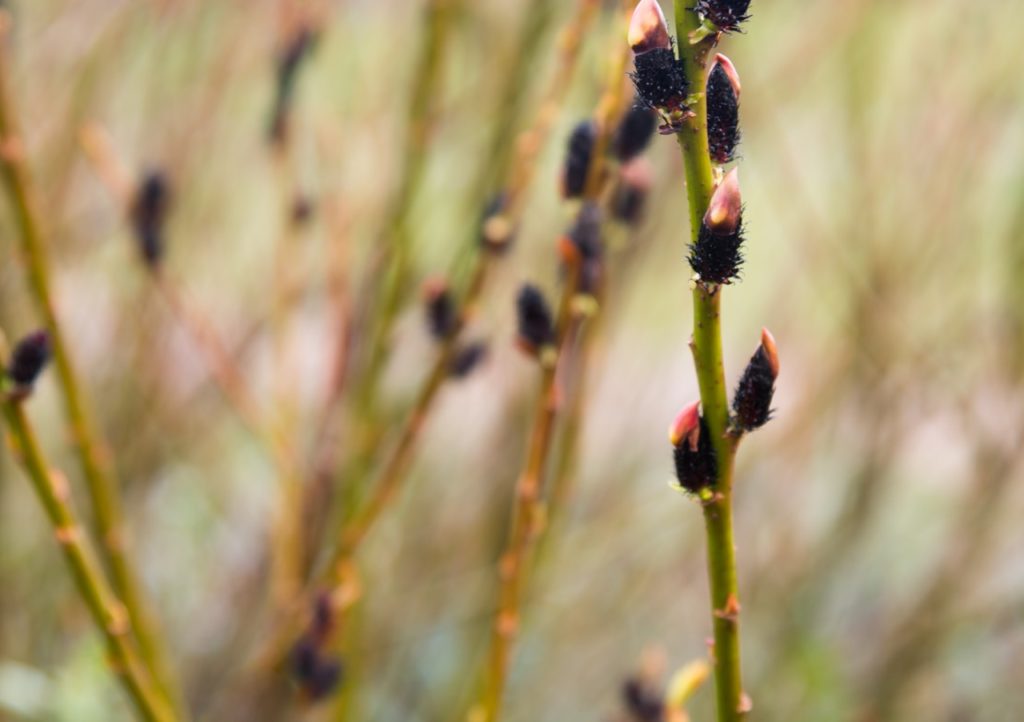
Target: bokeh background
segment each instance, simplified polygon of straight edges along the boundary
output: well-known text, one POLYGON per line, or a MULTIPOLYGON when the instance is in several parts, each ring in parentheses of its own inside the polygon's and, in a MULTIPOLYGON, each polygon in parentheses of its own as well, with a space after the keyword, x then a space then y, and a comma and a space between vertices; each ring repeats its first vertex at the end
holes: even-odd
MULTIPOLYGON (((758 720, 922 720, 1012 722, 1024 715, 1024 492, 1020 450, 1024 437, 1024 81, 1024 5, 1003 0, 755 0, 747 32, 722 42, 743 77, 741 175, 749 234, 743 282, 726 289, 723 323, 728 376, 734 384, 766 325, 777 337, 782 363, 774 421, 741 445, 736 496, 745 681, 758 720)), ((272 716, 238 712, 246 662, 267 632, 264 544, 277 499, 274 466, 216 388, 201 354, 149 281, 118 203, 81 147, 82 128, 101 129, 128 170, 163 169, 174 185, 165 270, 228 345, 268 413, 283 409, 301 449, 313 448, 337 344, 337 289, 359 298, 401 177, 407 110, 426 25, 424 0, 349 0, 314 6, 251 0, 38 0, 5 3, 15 20, 9 43, 12 84, 53 258, 59 313, 124 486, 132 545, 197 719, 341 719, 325 706, 272 716), (297 79, 286 153, 266 139, 278 60, 298 17, 316 17, 316 44, 297 79), (292 288, 283 331, 274 322, 274 294, 292 288), (301 226, 289 219, 299 198, 313 210, 301 226)), ((591 352, 571 494, 552 524, 531 584, 506 707, 509 722, 622 719, 620 689, 654 648, 671 669, 704 655, 709 628, 700 508, 674 491, 666 424, 697 392, 687 341, 691 326, 681 157, 672 138, 657 138, 648 153, 656 177, 645 219, 609 264, 610 288, 591 352)), ((515 290, 526 279, 556 293, 555 241, 575 211, 557 192, 565 140, 575 123, 593 114, 624 31, 621 7, 607 2, 587 32, 572 85, 541 158, 515 246, 485 294, 472 334, 492 342, 487 364, 470 378, 446 386, 426 426, 405 493, 368 541, 359 558, 365 590, 350 650, 348 720, 459 720, 474 689, 493 607, 494 569, 522 456, 538 372, 513 344, 515 290)), ((397 426, 433 354, 416 296, 421 279, 448 270, 477 231, 497 126, 526 127, 558 62, 557 34, 577 9, 572 0, 551 0, 530 57, 521 57, 517 37, 528 3, 453 1, 424 174, 410 209, 411 281, 383 375, 382 414, 397 426), (520 108, 505 107, 502 80, 517 63, 527 68, 520 108)), ((30 489, 5 446, 0 464, 0 720, 131 720, 30 489)), ((40 324, 28 296, 7 203, 0 208, 0 326, 11 339, 40 324)), ((53 378, 46 376, 29 408, 50 458, 71 477, 79 510, 88 513, 53 378)), ((711 719, 713 695, 705 688, 690 706, 694 720, 711 719)))

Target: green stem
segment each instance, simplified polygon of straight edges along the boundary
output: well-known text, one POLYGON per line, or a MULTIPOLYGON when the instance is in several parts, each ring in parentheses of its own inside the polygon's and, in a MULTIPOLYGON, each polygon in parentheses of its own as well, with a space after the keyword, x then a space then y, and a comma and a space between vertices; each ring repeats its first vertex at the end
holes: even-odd
POLYGON ((126 554, 119 492, 106 451, 95 428, 73 366, 69 350, 53 304, 48 260, 38 212, 33 204, 29 174, 25 159, 25 144, 18 131, 9 85, 6 39, 8 17, 5 12, 0 18, 0 107, 0 174, 8 195, 21 242, 31 294, 44 320, 51 339, 54 361, 68 421, 92 504, 98 536, 116 590, 124 601, 145 660, 167 700, 178 700, 179 696, 164 648, 144 599, 139 582, 126 554))
POLYGON ((94 552, 68 504, 66 483, 51 473, 19 401, 7 396, 2 405, 2 410, 24 467, 48 517, 77 587, 98 629, 106 641, 113 669, 120 679, 142 718, 154 722, 172 722, 178 718, 156 688, 135 649, 130 635, 131 624, 124 607, 107 585, 94 552))
MULTIPOLYGON (((739 603, 732 515, 733 470, 737 438, 728 433, 729 413, 724 371, 720 320, 722 287, 710 287, 697 282, 693 289, 694 328, 691 345, 700 391, 703 414, 711 434, 719 466, 715 493, 704 500, 708 572, 714 636, 714 663, 718 722, 736 722, 744 717, 747 706, 742 689, 738 616, 739 603)), ((684 160, 692 242, 695 242, 714 189, 714 177, 709 154, 706 121, 707 111, 703 88, 706 72, 706 60, 717 39, 712 35, 695 44, 690 44, 689 35, 701 24, 689 0, 674 0, 677 46, 694 94, 693 117, 687 119, 678 137, 684 160)))

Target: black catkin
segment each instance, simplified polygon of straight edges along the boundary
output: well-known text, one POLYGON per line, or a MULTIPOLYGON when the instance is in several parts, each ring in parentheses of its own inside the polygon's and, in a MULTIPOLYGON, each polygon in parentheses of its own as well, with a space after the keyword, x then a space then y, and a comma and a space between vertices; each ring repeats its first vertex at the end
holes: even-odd
POLYGON ((631 75, 639 99, 650 108, 670 111, 684 108, 689 86, 683 64, 676 58, 673 48, 657 48, 647 52, 636 55, 634 71, 631 75))
POLYGON ((531 349, 539 349, 554 342, 555 334, 552 313, 542 293, 534 286, 526 283, 521 289, 517 298, 518 337, 531 349))
POLYGON ((582 206, 575 222, 567 236, 579 255, 581 263, 578 289, 581 293, 593 294, 598 291, 603 275, 603 260, 604 250, 601 235, 603 212, 597 203, 589 202, 582 206))
POLYGON ((23 338, 15 347, 7 369, 7 375, 17 386, 25 388, 32 386, 50 360, 52 351, 50 337, 46 331, 37 331, 23 338))
POLYGON ((733 160, 740 136, 739 123, 739 103, 735 90, 727 72, 721 64, 716 64, 709 75, 706 91, 709 147, 712 160, 720 164, 728 163, 733 160))
POLYGON ((697 241, 690 246, 689 263, 702 282, 707 283, 726 284, 739 277, 739 271, 743 261, 741 248, 743 241, 743 233, 742 218, 734 230, 716 234, 706 223, 702 223, 697 241))
POLYGON ((488 348, 486 342, 478 341, 459 349, 449 363, 448 370, 450 376, 456 379, 462 379, 468 376, 487 358, 488 348))
POLYGON ((768 354, 763 345, 758 347, 741 377, 734 396, 733 405, 736 427, 745 431, 751 431, 765 424, 771 417, 771 405, 775 388, 775 375, 768 354))
POLYGON ((578 198, 584 194, 596 139, 596 127, 591 121, 583 121, 575 127, 569 138, 563 174, 563 195, 567 198, 578 198))
POLYGON ((717 461, 711 441, 710 432, 702 416, 699 422, 699 432, 696 448, 692 447, 689 437, 684 438, 673 448, 675 469, 678 481, 682 488, 692 493, 698 493, 704 489, 714 487, 717 476, 717 461))
POLYGON ((697 0, 695 8, 697 12, 723 32, 734 32, 739 30, 742 23, 748 20, 750 16, 748 12, 751 0, 697 0))
POLYGON ((613 150, 619 161, 625 163, 642 153, 648 146, 653 136, 657 126, 657 114, 648 106, 635 106, 625 113, 615 133, 613 141, 613 150))
POLYGON ((440 287, 428 292, 425 302, 425 309, 428 328, 434 339, 440 341, 446 339, 457 331, 459 323, 458 314, 455 302, 449 289, 440 287))
POLYGON ((660 696, 652 691, 638 679, 633 678, 626 681, 622 689, 622 697, 625 708, 634 722, 661 722, 664 714, 664 704, 660 696))
POLYGON ((162 260, 164 253, 164 229, 170 201, 170 185, 163 171, 148 171, 137 188, 131 209, 131 221, 140 253, 148 266, 154 267, 162 260))

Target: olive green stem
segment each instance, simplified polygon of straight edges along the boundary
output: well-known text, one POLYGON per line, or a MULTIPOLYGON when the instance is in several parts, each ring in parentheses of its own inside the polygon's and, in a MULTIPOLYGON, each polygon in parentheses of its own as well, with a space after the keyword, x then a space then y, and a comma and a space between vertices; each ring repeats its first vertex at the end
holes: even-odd
POLYGON ((46 245, 32 191, 24 141, 18 130, 15 110, 9 85, 7 36, 10 19, 6 12, 0 12, 0 86, 0 176, 7 192, 19 237, 31 294, 44 320, 50 336, 55 366, 71 433, 87 485, 101 547, 117 593, 124 601, 145 662, 168 700, 178 700, 179 696, 163 645, 147 607, 139 582, 126 553, 119 491, 108 453, 100 439, 79 382, 53 301, 46 245))
POLYGON ((0 388, 3 397, 2 410, 21 462, 46 513, 76 585, 98 629, 105 639, 111 659, 111 665, 142 718, 151 722, 174 722, 178 717, 156 688, 134 646, 131 635, 131 622, 125 608, 109 587, 87 536, 76 520, 68 501, 68 486, 66 480, 51 471, 46 463, 18 396, 0 388))
MULTIPOLYGON (((733 528, 732 498, 734 461, 738 438, 729 433, 729 412, 724 370, 720 320, 722 288, 697 282, 693 289, 694 328, 691 345, 700 392, 703 415, 710 431, 718 465, 718 473, 713 493, 703 499, 707 549, 707 561, 714 636, 714 665, 718 722, 735 722, 743 718, 749 705, 742 691, 739 631, 739 601, 733 528)), ((717 40, 713 34, 695 43, 690 43, 690 33, 698 29, 700 21, 689 0, 674 0, 677 46, 680 58, 691 84, 693 115, 685 121, 678 137, 684 160, 692 243, 696 240, 714 189, 714 177, 708 148, 706 99, 704 93, 707 57, 717 40)))

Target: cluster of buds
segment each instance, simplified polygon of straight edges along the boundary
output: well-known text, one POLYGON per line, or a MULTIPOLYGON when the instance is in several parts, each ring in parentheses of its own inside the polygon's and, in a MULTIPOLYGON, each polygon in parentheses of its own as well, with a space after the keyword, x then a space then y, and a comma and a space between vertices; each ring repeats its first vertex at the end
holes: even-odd
POLYGON ((641 0, 633 12, 628 34, 628 42, 635 55, 634 71, 631 75, 640 101, 660 114, 664 122, 660 129, 664 133, 676 132, 681 129, 683 121, 692 116, 688 97, 690 86, 683 64, 677 59, 664 14, 657 0, 641 0))
POLYGON ((51 358, 52 353, 50 337, 46 331, 41 330, 30 334, 19 341, 14 349, 5 372, 7 377, 13 385, 12 395, 18 398, 24 398, 30 394, 36 381, 51 358))
POLYGON ((295 643, 291 653, 291 661, 292 673, 302 695, 312 703, 324 699, 334 691, 341 680, 342 666, 340 661, 327 655, 326 647, 332 631, 334 618, 330 597, 326 594, 320 594, 314 604, 313 616, 309 630, 295 643))
MULTIPOLYGON (((439 343, 453 342, 463 326, 458 305, 447 282, 441 278, 430 278, 423 285, 423 300, 425 320, 430 335, 439 343)), ((448 365, 448 373, 452 378, 461 379, 470 375, 487 356, 487 344, 481 341, 474 341, 462 346, 456 347, 448 365)))
POLYGON ((137 187, 130 209, 130 218, 139 251, 147 266, 154 269, 163 258, 165 246, 164 239, 164 229, 170 202, 170 185, 164 173, 158 169, 147 172, 137 187))

